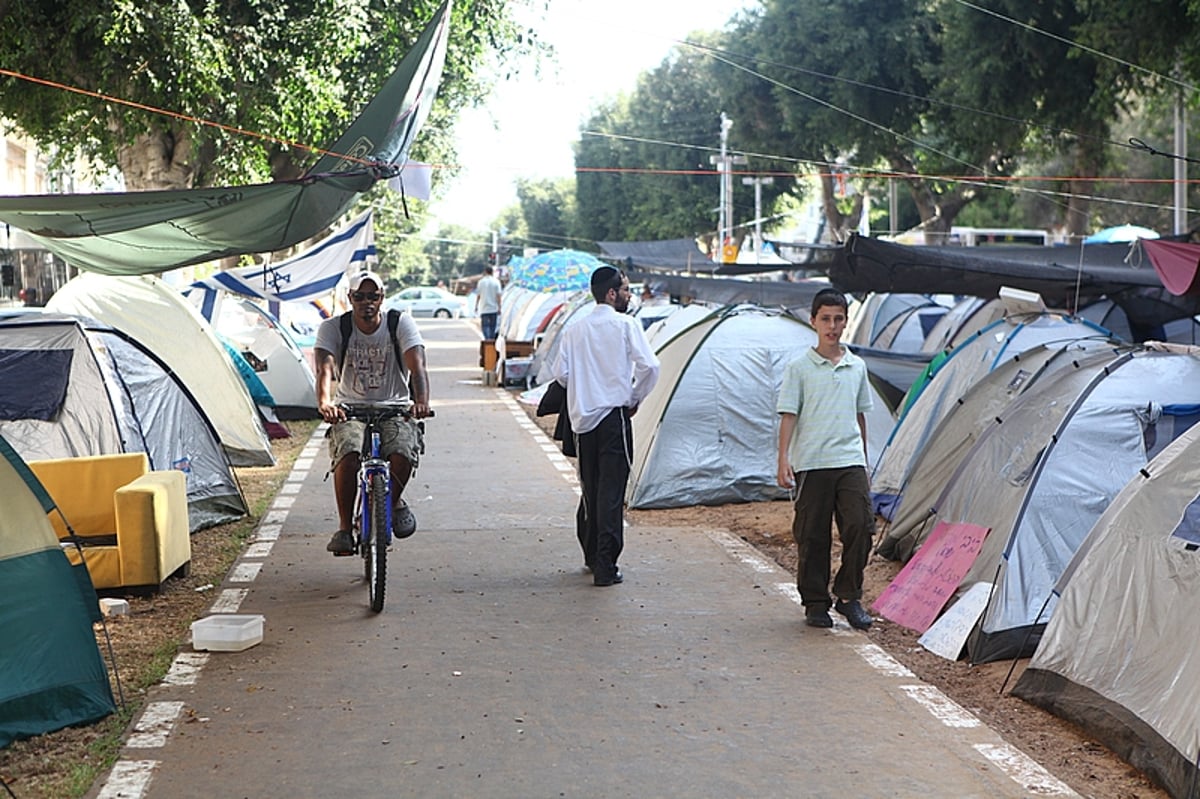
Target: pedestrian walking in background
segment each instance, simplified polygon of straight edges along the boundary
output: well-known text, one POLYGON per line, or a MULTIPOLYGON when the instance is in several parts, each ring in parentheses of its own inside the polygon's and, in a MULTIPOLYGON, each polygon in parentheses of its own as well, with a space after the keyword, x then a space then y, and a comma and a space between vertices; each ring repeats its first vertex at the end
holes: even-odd
POLYGON ((484 340, 495 340, 498 329, 498 322, 501 306, 502 288, 500 282, 494 275, 493 266, 489 265, 484 267, 484 275, 479 281, 476 288, 476 312, 480 319, 482 336, 484 340))

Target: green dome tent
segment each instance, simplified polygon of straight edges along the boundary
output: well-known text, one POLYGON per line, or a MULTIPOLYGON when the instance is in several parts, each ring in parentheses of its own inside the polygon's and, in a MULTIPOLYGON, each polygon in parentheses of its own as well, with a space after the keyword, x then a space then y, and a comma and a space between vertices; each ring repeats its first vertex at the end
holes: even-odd
POLYGON ((97 598, 84 566, 71 567, 46 516, 55 505, 36 478, 8 443, 0 436, 0 495, 4 496, 4 513, 0 515, 0 602, 0 749, 13 741, 71 726, 95 722, 116 710, 109 681, 91 623, 99 617, 97 598))

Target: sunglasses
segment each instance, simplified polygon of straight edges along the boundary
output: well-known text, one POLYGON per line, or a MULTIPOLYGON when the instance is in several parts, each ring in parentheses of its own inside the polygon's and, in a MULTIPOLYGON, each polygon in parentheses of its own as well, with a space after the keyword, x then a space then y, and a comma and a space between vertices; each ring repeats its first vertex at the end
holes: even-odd
POLYGON ((373 292, 352 292, 350 296, 353 301, 360 302, 366 301, 371 302, 377 301, 383 298, 381 294, 373 292))

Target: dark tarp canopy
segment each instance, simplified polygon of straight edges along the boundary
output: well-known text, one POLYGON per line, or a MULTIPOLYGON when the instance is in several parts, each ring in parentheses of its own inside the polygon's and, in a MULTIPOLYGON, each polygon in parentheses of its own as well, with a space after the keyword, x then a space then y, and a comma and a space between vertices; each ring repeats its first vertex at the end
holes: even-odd
POLYGON ((822 288, 829 288, 828 282, 807 280, 790 281, 768 280, 741 280, 665 274, 633 268, 626 269, 631 281, 648 283, 657 293, 666 293, 674 297, 684 297, 720 305, 732 305, 744 303, 752 303, 762 306, 780 306, 791 309, 802 309, 807 312, 814 296, 822 288))
POLYGON ((357 197, 380 180, 392 176, 406 163, 409 147, 427 116, 440 79, 448 38, 449 2, 444 3, 399 66, 350 127, 301 179, 240 187, 101 194, 0 197, 0 221, 28 232, 37 242, 76 268, 108 274, 127 275, 154 273, 234 255, 278 251, 314 237, 344 214, 357 197))
POLYGON ((966 248, 962 247, 912 246, 853 236, 837 253, 829 270, 830 282, 847 292, 942 293, 994 298, 1003 286, 1038 292, 1049 307, 1074 310, 1106 296, 1124 310, 1132 325, 1149 328, 1200 313, 1200 297, 1175 297, 1166 290, 1150 262, 1135 251, 1130 264, 1125 261, 1132 248, 1126 243, 1057 247, 1015 246, 966 248))

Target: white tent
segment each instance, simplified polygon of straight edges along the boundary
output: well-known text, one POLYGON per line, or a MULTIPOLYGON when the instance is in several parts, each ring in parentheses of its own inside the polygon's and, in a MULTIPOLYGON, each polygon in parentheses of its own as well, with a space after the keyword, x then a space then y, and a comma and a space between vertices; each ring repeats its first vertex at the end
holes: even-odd
MULTIPOLYGON (((775 406, 785 365, 816 344, 816 333, 803 321, 781 312, 743 305, 712 310, 668 340, 654 345, 662 366, 659 381, 633 418, 634 451, 626 498, 633 508, 662 508, 786 498, 787 492, 776 485, 776 455, 778 444, 778 417, 775 406)), ((869 450, 883 440, 893 421, 882 398, 874 396, 875 409, 868 417, 869 450)), ((684 315, 682 310, 664 320, 667 324, 684 315)))
POLYGON ((307 358, 289 334, 270 312, 247 298, 219 291, 209 318, 219 336, 229 343, 248 363, 274 400, 274 412, 279 419, 306 419, 319 418, 315 393, 315 376, 307 358))
POLYGON ((1060 369, 1078 369, 1091 363, 1106 364, 1116 355, 1113 348, 1091 348, 1086 341, 1065 347, 1042 345, 1014 356, 967 388, 950 406, 948 412, 931 434, 927 445, 914 457, 903 491, 903 499, 893 511, 887 530, 875 551, 886 559, 908 561, 930 532, 930 510, 976 441, 1016 398, 1060 369))
POLYGON ((125 277, 109 276, 88 272, 75 277, 53 295, 47 305, 47 310, 97 319, 125 333, 151 351, 179 377, 216 427, 220 440, 234 466, 262 466, 275 464, 268 438, 250 394, 210 325, 177 291, 153 276, 125 277))
POLYGON ((872 293, 855 306, 853 318, 845 337, 847 343, 897 352, 915 353, 921 351, 928 334, 949 309, 932 297, 916 294, 872 293))
POLYGON ((961 586, 985 581, 995 584, 988 605, 968 644, 971 662, 984 662, 1030 652, 1053 606, 1052 589, 1081 542, 1116 494, 1153 456, 1195 422, 1200 409, 1193 403, 1200 394, 1200 355, 1139 349, 1057 370, 1050 379, 1040 380, 992 421, 957 468, 930 510, 929 521, 975 524, 991 530, 961 586))
POLYGON ((899 420, 879 460, 873 461, 872 488, 877 495, 901 496, 913 459, 927 443, 933 431, 955 402, 974 382, 1015 355, 1040 345, 1056 343, 1062 347, 1088 337, 1108 343, 1107 331, 1088 321, 1053 313, 1042 313, 1006 317, 983 328, 949 353, 945 360, 930 367, 929 380, 915 382, 909 390, 906 408, 901 410, 899 420))
POLYGON ((244 516, 248 509, 212 424, 178 378, 142 346, 117 331, 97 323, 55 314, 31 314, 0 322, 0 375, 12 370, 0 384, 0 432, 26 460, 36 460, 145 451, 153 470, 178 469, 186 475, 190 529, 194 531, 244 516), (35 408, 53 395, 59 404, 53 413, 39 413, 35 408))
POLYGON ((998 299, 988 301, 974 297, 966 297, 958 302, 941 317, 927 335, 921 352, 934 353, 952 349, 985 327, 1004 317, 1005 311, 1002 301, 998 299))
POLYGON ((1166 448, 1127 483, 1090 531, 1055 589, 1060 598, 1033 658, 1012 693, 1074 723, 1163 786, 1173 798, 1194 796, 1197 758, 1200 753, 1200 613, 1200 428, 1197 424, 1166 448))
POLYGON ((586 316, 595 307, 595 300, 589 291, 578 291, 558 308, 553 317, 546 325, 533 356, 530 372, 535 384, 543 384, 548 381, 549 366, 553 364, 561 341, 561 333, 568 327, 586 316))

